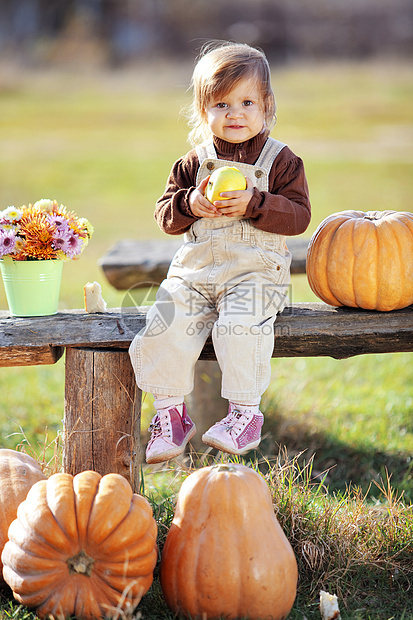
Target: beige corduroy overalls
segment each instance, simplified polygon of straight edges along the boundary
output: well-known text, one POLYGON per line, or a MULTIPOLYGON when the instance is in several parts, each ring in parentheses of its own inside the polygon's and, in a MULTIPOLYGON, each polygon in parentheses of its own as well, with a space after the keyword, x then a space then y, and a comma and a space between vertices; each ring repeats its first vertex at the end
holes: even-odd
MULTIPOLYGON (((207 338, 211 332, 217 359, 222 371, 222 396, 237 403, 256 404, 269 384, 271 372, 270 362, 274 345, 274 323, 277 313, 282 310, 287 300, 287 290, 290 280, 291 255, 287 249, 284 236, 259 230, 247 219, 222 216, 215 218, 202 218, 194 222, 184 237, 184 243, 173 258, 166 278, 160 286, 155 303, 148 312, 146 327, 137 334, 130 347, 130 354, 139 387, 158 396, 185 396, 193 390, 194 367, 207 338)), ((197 152, 200 163, 196 185, 218 166, 236 166, 244 175, 249 177, 260 191, 268 191, 268 176, 275 158, 285 145, 269 137, 255 165, 246 164, 218 159, 212 143, 198 147, 197 152)))

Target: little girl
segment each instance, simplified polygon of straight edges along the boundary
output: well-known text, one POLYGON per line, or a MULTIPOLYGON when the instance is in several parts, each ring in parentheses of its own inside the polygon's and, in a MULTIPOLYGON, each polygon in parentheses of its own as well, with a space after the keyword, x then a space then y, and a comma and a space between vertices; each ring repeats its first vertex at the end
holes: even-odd
POLYGON ((307 183, 302 161, 284 144, 268 136, 275 121, 275 101, 270 82, 270 69, 266 58, 262 52, 247 45, 227 42, 205 47, 194 69, 192 81, 191 140, 197 146, 174 164, 163 195, 156 204, 155 217, 161 229, 168 234, 177 235, 184 233, 184 243, 173 259, 166 278, 159 289, 156 302, 148 312, 146 327, 134 337, 129 351, 139 387, 154 394, 156 413, 150 425, 151 437, 147 445, 146 458, 147 463, 163 462, 179 455, 197 431, 185 408, 184 397, 192 391, 195 365, 210 332, 222 374, 222 397, 229 400, 228 415, 209 429, 201 438, 205 444, 232 454, 242 454, 260 445, 263 416, 259 409, 260 400, 270 381, 270 365, 274 342, 274 320, 286 305, 291 257, 286 245, 286 236, 298 235, 307 229, 311 213, 307 183), (221 166, 235 166, 247 177, 246 190, 222 192, 220 201, 210 204, 204 193, 211 172, 221 166), (165 322, 165 303, 174 310, 165 322))

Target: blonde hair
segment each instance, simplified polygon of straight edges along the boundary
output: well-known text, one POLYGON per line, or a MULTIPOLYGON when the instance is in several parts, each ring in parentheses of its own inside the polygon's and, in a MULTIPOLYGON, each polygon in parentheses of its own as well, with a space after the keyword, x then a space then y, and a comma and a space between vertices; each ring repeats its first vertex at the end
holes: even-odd
POLYGON ((193 93, 193 100, 187 112, 188 123, 192 128, 189 134, 190 142, 195 145, 210 137, 211 133, 208 126, 206 110, 209 103, 212 99, 227 95, 241 80, 256 78, 261 90, 265 123, 270 130, 276 122, 276 106, 274 94, 271 85, 270 67, 265 55, 262 51, 245 44, 229 42, 210 42, 203 47, 197 61, 192 75, 191 86, 193 93))

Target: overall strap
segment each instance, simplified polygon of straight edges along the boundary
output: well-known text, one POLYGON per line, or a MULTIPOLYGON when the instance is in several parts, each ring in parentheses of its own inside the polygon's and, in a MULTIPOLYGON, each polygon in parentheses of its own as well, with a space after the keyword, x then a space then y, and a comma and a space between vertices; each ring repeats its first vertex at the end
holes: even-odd
POLYGON ((269 137, 264 145, 259 157, 255 165, 261 168, 263 168, 269 173, 271 169, 273 163, 276 158, 281 151, 286 145, 286 144, 269 137))
POLYGON ((201 165, 205 159, 217 159, 216 151, 212 141, 208 141, 200 145, 197 145, 195 149, 199 160, 199 164, 201 165))
MULTIPOLYGON (((269 137, 265 143, 258 159, 254 165, 258 167, 264 168, 269 172, 276 157, 286 145, 286 144, 279 141, 271 137, 269 137)), ((200 166, 205 159, 217 159, 215 148, 212 141, 209 141, 196 146, 196 151, 199 161, 200 166)))
POLYGON ((196 180, 197 187, 202 179, 206 178, 215 168, 225 166, 236 166, 245 176, 249 176, 253 180, 260 191, 268 191, 268 180, 270 171, 274 161, 279 153, 287 145, 269 137, 265 143, 257 161, 254 165, 217 159, 215 148, 212 141, 206 142, 196 147, 196 151, 199 161, 199 167, 196 180))

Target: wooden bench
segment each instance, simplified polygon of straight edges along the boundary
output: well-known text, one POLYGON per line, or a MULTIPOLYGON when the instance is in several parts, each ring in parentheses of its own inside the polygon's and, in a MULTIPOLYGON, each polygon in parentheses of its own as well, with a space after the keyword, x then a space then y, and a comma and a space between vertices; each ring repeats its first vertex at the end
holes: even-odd
MULTIPOLYGON (((127 290, 141 283, 161 283, 165 277, 171 261, 175 253, 182 244, 182 237, 152 240, 137 240, 127 239, 117 242, 102 258, 99 263, 109 283, 119 290, 127 290)), ((306 257, 308 240, 300 237, 288 239, 288 246, 292 255, 291 274, 305 274, 306 257)))
MULTIPOLYGON (((65 353, 65 389, 63 466, 65 471, 74 474, 85 469, 94 469, 100 473, 117 472, 128 478, 136 491, 139 487, 141 391, 136 387, 127 349, 133 337, 145 324, 147 307, 109 309, 105 314, 88 314, 81 310, 65 311, 49 317, 13 318, 6 312, 0 312, 0 366, 22 366, 54 363, 65 353)), ((332 307, 321 303, 299 303, 288 306, 279 316, 274 327, 275 339, 273 357, 329 356, 338 359, 364 354, 413 351, 413 305, 403 310, 384 313, 332 307)), ((199 359, 214 360, 216 355, 209 338, 199 359)))

